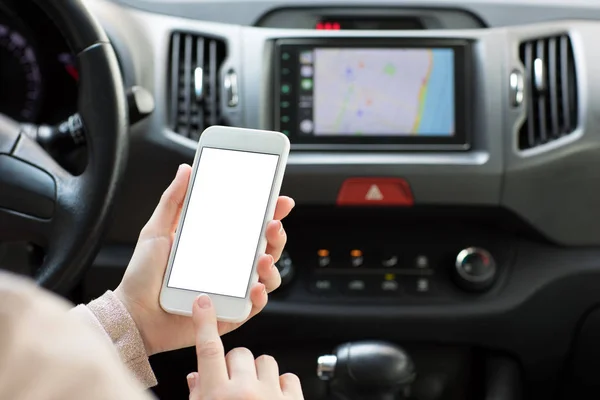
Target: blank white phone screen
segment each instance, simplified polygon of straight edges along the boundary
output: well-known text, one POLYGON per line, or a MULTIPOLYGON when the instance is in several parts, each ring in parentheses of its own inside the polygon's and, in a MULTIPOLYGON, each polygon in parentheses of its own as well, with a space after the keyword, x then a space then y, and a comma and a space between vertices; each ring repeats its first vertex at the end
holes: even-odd
POLYGON ((279 159, 279 155, 250 152, 204 147, 201 151, 199 163, 182 227, 168 283, 168 287, 240 298, 245 298, 272 189, 279 159))

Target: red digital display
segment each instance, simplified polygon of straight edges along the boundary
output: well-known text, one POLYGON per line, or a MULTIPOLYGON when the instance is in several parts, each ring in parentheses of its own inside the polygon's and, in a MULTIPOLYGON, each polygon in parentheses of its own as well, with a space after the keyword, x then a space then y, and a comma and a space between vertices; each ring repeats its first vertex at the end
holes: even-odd
POLYGON ((317 22, 316 27, 317 30, 340 30, 342 25, 338 22, 334 22, 328 21, 326 22, 317 22))

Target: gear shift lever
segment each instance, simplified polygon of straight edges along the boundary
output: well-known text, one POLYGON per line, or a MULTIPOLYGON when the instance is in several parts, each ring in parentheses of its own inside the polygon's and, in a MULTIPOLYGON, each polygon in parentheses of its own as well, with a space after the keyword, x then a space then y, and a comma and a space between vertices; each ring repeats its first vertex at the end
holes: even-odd
POLYGON ((399 347, 389 343, 377 341, 362 341, 342 344, 335 349, 333 354, 319 357, 317 373, 320 379, 330 382, 330 388, 333 394, 339 399, 358 400, 390 400, 406 398, 409 387, 416 377, 414 364, 406 352, 399 347))

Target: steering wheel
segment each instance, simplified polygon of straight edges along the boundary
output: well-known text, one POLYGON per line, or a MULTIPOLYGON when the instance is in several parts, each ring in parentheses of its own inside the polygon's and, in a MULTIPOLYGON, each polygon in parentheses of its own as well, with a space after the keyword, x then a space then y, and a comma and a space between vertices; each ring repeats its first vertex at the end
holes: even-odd
POLYGON ((78 112, 83 122, 87 144, 88 162, 84 172, 76 176, 66 171, 41 147, 24 133, 19 124, 0 115, 0 241, 24 241, 37 244, 45 249, 45 256, 41 266, 33 276, 40 286, 65 294, 78 280, 96 255, 126 163, 128 140, 128 114, 124 87, 116 55, 104 31, 80 0, 33 0, 58 26, 78 60, 80 76, 79 85, 78 112))

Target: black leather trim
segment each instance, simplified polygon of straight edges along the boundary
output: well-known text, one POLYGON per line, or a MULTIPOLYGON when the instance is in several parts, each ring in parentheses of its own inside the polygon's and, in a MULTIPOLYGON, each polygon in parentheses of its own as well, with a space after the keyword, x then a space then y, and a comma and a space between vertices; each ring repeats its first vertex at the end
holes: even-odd
POLYGON ((77 54, 89 47, 97 43, 102 42, 109 43, 109 39, 103 29, 95 18, 91 14, 81 0, 34 0, 43 11, 52 19, 63 34, 73 52, 77 54))
POLYGON ((84 174, 65 185, 58 185, 57 196, 61 205, 54 215, 44 263, 36 277, 37 282, 45 287, 64 294, 75 285, 92 262, 101 243, 103 235, 125 167, 128 153, 128 119, 125 90, 116 55, 102 28, 80 0, 34 0, 55 22, 78 57, 78 64, 80 72, 78 110, 84 123, 88 147, 88 164, 84 174))

